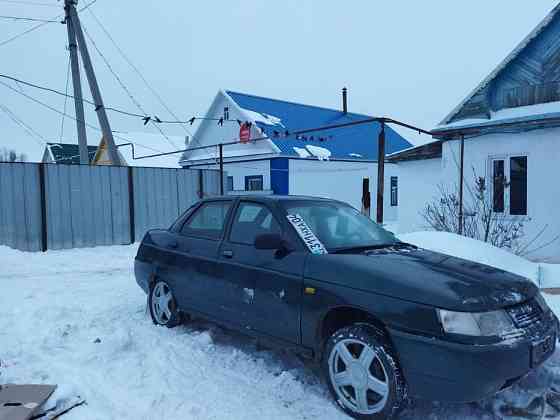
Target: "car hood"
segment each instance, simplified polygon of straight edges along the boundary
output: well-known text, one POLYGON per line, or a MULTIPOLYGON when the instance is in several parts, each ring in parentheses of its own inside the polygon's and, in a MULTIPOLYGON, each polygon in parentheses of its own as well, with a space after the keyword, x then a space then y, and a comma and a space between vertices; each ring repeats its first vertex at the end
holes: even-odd
POLYGON ((407 248, 400 250, 380 250, 355 254, 331 254, 310 256, 306 265, 306 277, 428 305, 451 310, 471 312, 490 311, 523 302, 535 296, 538 290, 532 282, 520 276, 489 266, 447 255, 422 249, 407 248))

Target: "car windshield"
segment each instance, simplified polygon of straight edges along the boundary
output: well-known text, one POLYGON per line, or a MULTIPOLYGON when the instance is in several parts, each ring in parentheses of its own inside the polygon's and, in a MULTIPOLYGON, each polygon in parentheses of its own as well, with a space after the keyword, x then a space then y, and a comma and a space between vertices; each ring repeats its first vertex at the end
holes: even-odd
POLYGON ((352 207, 338 202, 302 200, 303 201, 284 201, 282 204, 288 215, 297 215, 301 217, 329 252, 352 249, 395 245, 399 242, 395 236, 381 227, 352 207))

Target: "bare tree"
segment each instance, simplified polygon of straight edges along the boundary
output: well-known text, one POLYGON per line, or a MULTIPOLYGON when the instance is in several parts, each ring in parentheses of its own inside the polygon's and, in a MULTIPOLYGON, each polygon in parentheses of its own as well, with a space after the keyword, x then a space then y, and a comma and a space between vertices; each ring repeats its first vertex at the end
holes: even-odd
POLYGON ((25 162, 27 158, 25 154, 22 154, 24 153, 18 155, 16 151, 12 149, 11 149, 4 148, 0 150, 0 162, 25 162))
MULTIPOLYGON (((519 255, 525 255, 549 245, 559 239, 560 235, 545 243, 540 243, 537 248, 532 248, 546 232, 548 226, 544 226, 534 237, 526 238, 524 230, 525 224, 532 219, 527 216, 509 216, 506 211, 494 212, 494 204, 490 196, 485 178, 477 176, 473 168, 473 184, 467 184, 465 189, 467 193, 463 205, 463 227, 462 232, 464 236, 487 242, 499 248, 505 248, 519 255)), ((461 234, 459 222, 460 204, 456 185, 452 188, 441 183, 438 187, 438 196, 421 211, 422 218, 435 230, 461 234)), ((510 187, 508 181, 503 178, 494 180, 494 188, 505 190, 510 187)))

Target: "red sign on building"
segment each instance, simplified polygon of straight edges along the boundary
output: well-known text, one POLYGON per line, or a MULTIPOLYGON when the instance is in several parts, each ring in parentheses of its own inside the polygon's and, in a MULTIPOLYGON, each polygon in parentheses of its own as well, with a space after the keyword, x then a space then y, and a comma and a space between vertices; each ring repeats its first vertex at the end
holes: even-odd
POLYGON ((239 135, 239 139, 241 143, 247 143, 250 139, 250 125, 245 122, 241 124, 240 129, 239 135))

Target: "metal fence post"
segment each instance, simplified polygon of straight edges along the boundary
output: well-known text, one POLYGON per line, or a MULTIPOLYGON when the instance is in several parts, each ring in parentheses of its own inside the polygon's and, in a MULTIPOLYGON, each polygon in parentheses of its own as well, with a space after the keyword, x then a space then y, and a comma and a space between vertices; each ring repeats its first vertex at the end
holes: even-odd
POLYGON ((135 223, 134 188, 133 171, 133 167, 129 166, 128 169, 128 182, 129 204, 129 214, 130 236, 130 243, 133 244, 135 243, 135 223))
POLYGON ((204 185, 203 174, 203 170, 198 170, 199 179, 199 192, 198 190, 199 199, 203 199, 204 197, 204 185))
POLYGON ((38 166, 39 174, 40 199, 41 213, 41 251, 46 252, 48 248, 48 233, 47 218, 46 187, 45 164, 41 162, 38 166))

